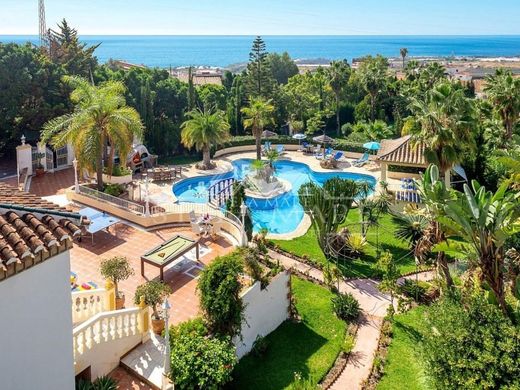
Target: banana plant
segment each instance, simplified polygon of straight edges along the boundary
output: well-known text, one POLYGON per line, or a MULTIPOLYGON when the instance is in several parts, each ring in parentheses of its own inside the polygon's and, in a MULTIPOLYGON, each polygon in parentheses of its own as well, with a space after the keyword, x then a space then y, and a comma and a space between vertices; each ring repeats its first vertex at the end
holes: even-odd
POLYGON ((520 193, 509 191, 507 182, 502 184, 495 193, 488 191, 476 181, 472 181, 470 186, 465 183, 463 193, 458 192, 456 199, 449 200, 444 206, 442 215, 437 218, 449 240, 434 249, 461 254, 465 254, 467 258, 476 262, 482 273, 482 279, 491 290, 502 310, 506 313, 506 307, 504 281, 505 242, 513 235, 520 232, 520 193))
MULTIPOLYGON (((416 258, 424 261, 432 252, 435 246, 445 242, 446 237, 438 221, 438 217, 442 214, 444 205, 455 196, 454 192, 449 190, 444 182, 440 180, 439 168, 435 165, 430 165, 422 176, 420 181, 416 183, 418 190, 425 205, 426 211, 425 215, 429 221, 421 236, 414 247, 414 254, 416 258)), ((445 252, 439 249, 436 255, 435 262, 446 283, 448 289, 452 288, 454 283, 449 270, 448 263, 445 252)))

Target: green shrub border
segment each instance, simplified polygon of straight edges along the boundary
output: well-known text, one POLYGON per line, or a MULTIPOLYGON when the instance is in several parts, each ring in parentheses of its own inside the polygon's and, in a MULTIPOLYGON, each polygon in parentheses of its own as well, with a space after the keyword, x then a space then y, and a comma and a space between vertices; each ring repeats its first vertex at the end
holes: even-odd
MULTIPOLYGON (((219 148, 216 148, 212 151, 220 150, 226 148, 250 145, 255 145, 255 138, 252 136, 235 136, 229 141, 221 145, 219 148)), ((362 144, 340 139, 333 145, 335 150, 338 150, 346 152, 363 153, 365 152, 365 148, 363 148, 362 144)), ((279 136, 268 140, 273 144, 299 145, 299 141, 294 139, 289 136, 279 136)), ((266 141, 262 140, 262 144, 266 141)))

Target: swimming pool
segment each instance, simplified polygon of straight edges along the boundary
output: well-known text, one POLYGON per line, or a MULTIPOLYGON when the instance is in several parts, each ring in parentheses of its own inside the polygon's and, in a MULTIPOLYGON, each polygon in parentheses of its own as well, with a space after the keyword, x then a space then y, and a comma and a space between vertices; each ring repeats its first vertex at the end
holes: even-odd
MULTIPOLYGON (((348 172, 315 172, 306 164, 297 162, 281 160, 274 163, 276 176, 289 181, 292 185, 291 191, 271 199, 246 198, 246 203, 250 211, 253 222, 253 230, 257 232, 265 227, 271 234, 283 234, 293 232, 303 220, 304 212, 298 198, 298 189, 307 182, 313 181, 322 186, 329 179, 336 177, 368 182, 375 186, 376 180, 373 176, 348 172)), ((240 180, 250 171, 250 167, 253 160, 249 159, 240 159, 233 161, 233 170, 225 174, 201 176, 186 179, 181 181, 173 186, 173 191, 179 203, 206 203, 208 199, 208 188, 213 184, 221 180, 233 177, 240 180)))

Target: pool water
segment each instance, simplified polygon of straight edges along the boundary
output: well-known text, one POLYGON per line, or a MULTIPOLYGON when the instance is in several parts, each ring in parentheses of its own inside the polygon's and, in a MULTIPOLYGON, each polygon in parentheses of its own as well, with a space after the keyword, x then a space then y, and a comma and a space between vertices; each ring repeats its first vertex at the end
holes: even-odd
MULTIPOLYGON (((377 183, 373 176, 347 172, 315 172, 306 164, 290 161, 281 160, 274 163, 276 176, 286 180, 291 183, 292 187, 291 191, 271 199, 246 198, 246 203, 252 216, 253 228, 255 232, 265 228, 272 234, 283 234, 293 232, 303 220, 304 212, 298 198, 298 190, 303 184, 312 181, 322 186, 327 180, 336 177, 368 182, 373 185, 377 183)), ((240 159, 233 161, 233 171, 220 175, 200 176, 183 180, 173 186, 174 193, 180 203, 206 203, 208 199, 208 187, 221 180, 233 177, 240 181, 251 169, 252 159, 240 159)))

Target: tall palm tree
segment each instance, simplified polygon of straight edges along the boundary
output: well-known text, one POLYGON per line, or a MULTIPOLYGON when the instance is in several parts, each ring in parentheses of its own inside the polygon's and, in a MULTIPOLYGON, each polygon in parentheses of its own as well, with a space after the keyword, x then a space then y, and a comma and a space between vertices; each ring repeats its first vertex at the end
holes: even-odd
POLYGON ((80 166, 91 171, 96 171, 98 191, 104 189, 102 176, 104 163, 108 166, 108 171, 112 173, 112 166, 116 149, 123 162, 131 150, 134 139, 142 137, 143 127, 141 120, 137 111, 133 108, 126 106, 124 95, 126 88, 120 81, 109 81, 98 86, 91 85, 86 79, 75 76, 65 76, 64 81, 73 88, 70 98, 75 105, 75 110, 71 113, 55 118, 44 125, 41 137, 43 142, 49 142, 55 147, 62 147, 69 143, 73 145, 80 166), (110 153, 107 154, 107 144, 110 144, 110 153))
POLYGON ((331 62, 330 66, 327 70, 329 82, 329 84, 334 94, 335 99, 335 103, 337 134, 339 136, 341 131, 340 114, 340 101, 342 93, 344 92, 347 86, 351 74, 351 70, 346 60, 336 61, 331 62))
POLYGON ((274 120, 273 115, 274 111, 274 107, 271 103, 271 100, 265 100, 261 98, 251 98, 248 107, 243 107, 241 111, 244 116, 243 122, 245 129, 251 129, 252 133, 255 138, 256 148, 257 160, 261 160, 261 139, 262 133, 265 127, 266 126, 274 124, 274 120))
POLYGON ((183 145, 189 148, 195 146, 197 151, 202 151, 203 155, 202 165, 198 165, 199 169, 211 169, 215 167, 211 162, 210 150, 212 145, 217 145, 226 142, 230 137, 230 126, 223 111, 219 110, 203 110, 197 109, 187 113, 188 119, 181 126, 182 131, 181 136, 181 141, 183 145))
POLYGON ((486 77, 486 85, 484 91, 491 102, 502 121, 503 125, 506 130, 506 137, 504 142, 511 140, 514 128, 520 121, 520 79, 513 77, 511 70, 498 69, 495 75, 486 77))
POLYGON ((475 119, 475 111, 473 102, 464 96, 464 91, 449 82, 443 82, 428 91, 424 97, 420 96, 412 98, 410 108, 419 126, 412 133, 412 142, 416 144, 422 143, 425 147, 425 157, 428 162, 437 165, 445 179, 447 185, 449 186, 451 168, 462 160, 465 152, 474 148, 473 128, 475 119))
POLYGON ((408 49, 406 48, 401 48, 400 51, 400 55, 402 58, 402 63, 403 71, 405 68, 405 60, 408 54, 408 49))

